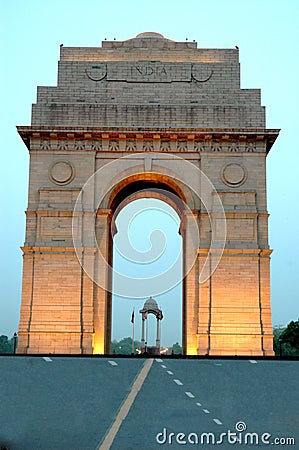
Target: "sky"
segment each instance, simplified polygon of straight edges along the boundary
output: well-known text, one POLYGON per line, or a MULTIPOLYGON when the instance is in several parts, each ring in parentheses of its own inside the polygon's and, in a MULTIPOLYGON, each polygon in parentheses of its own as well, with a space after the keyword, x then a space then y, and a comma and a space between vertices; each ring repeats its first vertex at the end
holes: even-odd
MULTIPOLYGON (((143 307, 145 301, 152 295, 163 312, 163 319, 160 326, 162 335, 162 346, 170 346, 176 342, 181 343, 182 327, 182 286, 181 282, 182 274, 182 239, 179 233, 180 219, 178 215, 171 206, 161 200, 147 198, 133 201, 121 209, 116 219, 117 232, 114 237, 113 248, 113 270, 125 276, 129 279, 128 288, 124 289, 124 283, 117 283, 117 279, 114 275, 113 283, 112 318, 112 338, 119 340, 124 336, 131 335, 133 331, 130 322, 134 309, 134 332, 136 339, 140 340, 141 326, 142 321, 139 312, 143 307), (138 297, 136 286, 137 279, 142 279, 141 289, 138 297), (169 277, 169 272, 173 269, 173 276, 169 277)), ((155 345, 156 324, 154 314, 149 314, 148 319, 148 345, 155 345)))
MULTIPOLYGON (((10 336, 17 330, 21 295, 22 255, 20 248, 24 241, 28 178, 28 151, 16 131, 16 125, 30 125, 31 105, 36 99, 37 85, 56 86, 60 43, 66 46, 100 46, 102 40, 124 40, 146 31, 156 31, 171 39, 179 41, 196 40, 200 48, 233 48, 237 44, 240 50, 241 88, 262 88, 262 104, 266 106, 267 128, 280 128, 281 132, 267 159, 268 209, 270 213, 269 228, 270 246, 273 250, 271 268, 271 285, 273 325, 285 325, 299 316, 299 295, 298 256, 299 244, 298 221, 299 217, 298 186, 299 155, 297 133, 299 118, 298 48, 299 40, 299 2, 295 0, 190 0, 186 3, 179 0, 153 0, 149 1, 117 0, 110 2, 103 0, 0 0, 1 90, 1 153, 0 176, 1 189, 0 252, 0 333, 10 336)), ((180 338, 179 326, 176 335, 165 336, 165 344, 180 338)), ((124 335, 130 335, 129 320, 125 328, 119 330, 124 335)))

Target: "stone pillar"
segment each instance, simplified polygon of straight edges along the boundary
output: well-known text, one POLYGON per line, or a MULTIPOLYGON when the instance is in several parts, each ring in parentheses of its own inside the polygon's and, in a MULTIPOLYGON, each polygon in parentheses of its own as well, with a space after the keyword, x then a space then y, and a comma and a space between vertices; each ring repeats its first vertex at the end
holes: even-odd
POLYGON ((198 263, 196 259, 194 260, 194 250, 196 251, 198 244, 198 236, 196 226, 196 222, 198 217, 198 213, 185 210, 183 215, 181 227, 180 231, 183 237, 183 275, 185 275, 183 282, 183 352, 189 355, 193 355, 197 354, 197 349, 198 345, 197 341, 198 323, 198 263))
POLYGON ((263 343, 263 352, 264 356, 274 356, 273 345, 273 336, 272 319, 270 299, 270 254, 273 252, 270 250, 263 250, 260 252, 259 265, 259 275, 260 297, 260 312, 261 324, 263 336, 262 335, 263 343))
POLYGON ((112 272, 111 268, 112 258, 111 217, 111 210, 100 209, 97 213, 96 224, 96 237, 98 249, 96 256, 95 279, 96 285, 94 300, 94 333, 93 352, 97 354, 110 354, 111 328, 111 298, 112 272))
MULTIPOLYGON (((94 282, 86 272, 85 270, 82 270, 82 279, 81 312, 81 325, 82 329, 81 342, 81 352, 84 354, 93 354, 93 342, 94 328, 93 324, 94 296, 94 282)), ((83 267, 88 270, 88 274, 94 274, 95 258, 95 249, 84 249, 84 263, 83 267)))
POLYGON ((82 317, 81 313, 82 301, 82 270, 73 248, 59 246, 55 247, 41 247, 23 248, 25 253, 24 262, 24 272, 26 276, 23 287, 23 306, 21 312, 20 324, 19 328, 20 342, 17 353, 41 353, 62 354, 67 353, 78 354, 82 353, 82 317))
POLYGON ((33 291, 34 269, 34 254, 33 250, 29 247, 23 247, 23 267, 22 298, 20 314, 20 319, 18 331, 18 342, 17 353, 25 354, 28 352, 29 342, 29 332, 31 320, 32 308, 33 291))
POLYGON ((158 317, 157 319, 156 336, 156 348, 160 350, 160 321, 158 317))
MULTIPOLYGON (((210 339, 211 309, 211 303, 212 281, 210 276, 205 282, 199 284, 198 315, 198 355, 205 355, 209 354, 210 346, 210 339)), ((209 249, 198 249, 198 258, 199 272, 200 274, 206 262, 211 266, 211 257, 209 254, 209 249)))
POLYGON ((145 339, 144 335, 145 331, 145 319, 143 313, 142 316, 142 328, 141 345, 141 353, 143 353, 145 349, 145 339))

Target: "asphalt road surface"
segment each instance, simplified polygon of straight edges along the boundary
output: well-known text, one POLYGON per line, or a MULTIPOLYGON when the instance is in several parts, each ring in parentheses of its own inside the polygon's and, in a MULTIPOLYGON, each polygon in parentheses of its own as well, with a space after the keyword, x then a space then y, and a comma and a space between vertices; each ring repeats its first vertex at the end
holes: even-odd
POLYGON ((217 448, 221 449, 272 448, 286 448, 299 449, 299 361, 204 359, 183 360, 179 359, 104 358, 40 357, 0 357, 0 447, 12 450, 110 450, 149 450, 163 448, 176 449, 217 448))

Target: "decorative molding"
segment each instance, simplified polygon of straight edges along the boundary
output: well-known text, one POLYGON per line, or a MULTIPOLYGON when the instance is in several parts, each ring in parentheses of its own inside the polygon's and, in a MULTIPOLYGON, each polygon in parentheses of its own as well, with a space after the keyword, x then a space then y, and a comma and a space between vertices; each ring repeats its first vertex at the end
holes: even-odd
POLYGON ((228 145, 228 151, 231 152, 239 152, 240 147, 239 146, 236 142, 232 142, 232 143, 228 145))
POLYGON ((107 75, 107 64, 99 63, 95 64, 93 64, 86 68, 85 71, 86 74, 89 79, 96 82, 103 80, 107 75))
POLYGON ((187 141, 183 140, 178 140, 177 143, 177 148, 180 152, 181 151, 187 152, 188 150, 188 148, 187 141))
POLYGON ((146 140, 142 142, 144 143, 143 144, 142 149, 146 151, 153 151, 154 149, 153 141, 151 140, 146 140))
POLYGON ((51 148, 51 140, 49 139, 41 139, 40 142, 40 149, 45 150, 50 150, 51 148))
POLYGON ((104 138, 95 140, 89 139, 84 140, 64 139, 60 140, 40 139, 35 139, 31 145, 31 149, 42 150, 85 151, 94 151, 98 152, 105 151, 128 151, 133 152, 137 151, 180 152, 218 152, 253 153, 265 151, 263 144, 257 146, 253 143, 235 142, 224 142, 214 141, 210 139, 197 140, 179 139, 176 135, 175 139, 166 139, 148 138, 144 139, 143 136, 138 136, 138 139, 126 138, 117 136, 110 139, 108 135, 104 135, 104 138))
POLYGON ((60 160, 53 162, 49 169, 49 177, 52 182, 58 185, 65 185, 70 183, 74 178, 75 174, 75 170, 73 166, 69 161, 60 160))
POLYGON ((115 151, 119 150, 119 144, 117 140, 110 140, 109 143, 108 147, 110 151, 115 151))
POLYGON ((98 141, 92 141, 91 145, 91 149, 95 151, 101 151, 102 149, 102 143, 99 139, 98 141))
POLYGON ((255 152, 256 150, 256 145, 253 143, 250 143, 246 144, 245 148, 245 152, 255 152))
POLYGON ((58 141, 57 148, 60 150, 68 150, 68 141, 64 140, 60 141, 58 141))
POLYGON ((79 141, 75 141, 75 150, 84 150, 85 148, 85 143, 80 140, 79 141))
POLYGON ((70 134, 67 139, 62 139, 36 138, 31 141, 31 150, 72 151, 92 151, 101 152, 114 151, 125 152, 123 151, 134 152, 148 151, 155 152, 206 152, 257 153, 265 152, 265 146, 262 142, 257 145, 253 142, 246 143, 235 141, 234 142, 213 140, 208 135, 208 139, 189 139, 187 138, 179 139, 179 136, 165 138, 161 139, 154 136, 144 138, 143 136, 125 137, 122 135, 110 137, 107 133, 102 138, 92 139, 73 139, 70 134))
POLYGON ((222 152, 222 145, 218 142, 212 142, 211 145, 211 151, 214 152, 222 152))
MULTIPOLYGON (((30 150, 71 152, 72 151, 94 151, 98 152, 117 151, 122 152, 127 151, 133 152, 137 151, 184 152, 219 152, 242 153, 265 153, 271 148, 265 131, 263 140, 260 134, 252 133, 246 135, 244 130, 234 131, 236 132, 222 131, 214 132, 207 130, 193 130, 192 134, 187 130, 174 130, 169 132, 142 129, 142 133, 132 129, 126 129, 126 133, 120 129, 116 130, 98 131, 94 129, 85 128, 79 131, 67 129, 68 130, 54 130, 49 127, 45 127, 41 129, 37 127, 22 127, 23 132, 19 130, 20 134, 30 150)), ((271 134, 271 139, 275 140, 274 134, 271 134)))
POLYGON ((165 140, 166 141, 161 141, 160 146, 160 151, 164 152, 166 151, 170 151, 170 142, 165 140))
POLYGON ((222 169, 221 176, 223 182, 227 185, 231 187, 238 187, 243 184, 246 180, 247 175, 246 170, 241 164, 237 163, 229 163, 222 169))
POLYGON ((204 146, 202 141, 195 141, 194 144, 194 151, 199 152, 205 152, 205 146, 204 146))
POLYGON ((135 151, 137 150, 136 141, 134 140, 129 140, 127 141, 126 142, 126 147, 125 147, 127 151, 135 151))
POLYGON ((86 139, 91 140, 97 140, 102 137, 108 138, 113 135, 114 138, 118 138, 130 140, 136 139, 136 135, 144 135, 148 138, 158 135, 162 141, 170 139, 187 139, 192 133, 192 139, 196 141, 213 140, 222 140, 228 143, 235 142, 245 141, 244 144, 248 146, 248 150, 252 148, 250 144, 255 144, 259 141, 259 146, 264 146, 269 150, 275 141, 278 135, 280 130, 276 129, 230 129, 186 128, 182 129, 178 128, 171 129, 171 131, 153 127, 147 128, 142 126, 142 133, 140 128, 132 127, 75 127, 71 128, 43 126, 18 126, 17 130, 28 148, 30 148, 30 144, 40 139, 44 141, 50 140, 52 142, 56 140, 86 139))
POLYGON ((191 78, 196 81, 199 82, 206 82, 210 80, 213 74, 213 70, 209 68, 202 64, 192 64, 191 67, 191 78))

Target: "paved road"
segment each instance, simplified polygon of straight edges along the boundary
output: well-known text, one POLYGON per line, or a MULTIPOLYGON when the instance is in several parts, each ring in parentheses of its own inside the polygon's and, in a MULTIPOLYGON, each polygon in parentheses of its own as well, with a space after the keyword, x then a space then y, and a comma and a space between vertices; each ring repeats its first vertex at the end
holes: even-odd
POLYGON ((102 443, 109 430, 116 433, 110 450, 149 450, 161 448, 236 448, 241 449, 252 448, 249 442, 259 440, 258 448, 270 448, 299 448, 299 361, 231 360, 202 359, 198 360, 156 359, 150 367, 143 369, 145 361, 141 359, 103 358, 75 358, 53 357, 49 359, 40 357, 0 357, 0 443, 11 450, 104 450, 102 443), (295 438, 295 445, 287 445, 287 438, 295 438), (241 442, 233 444, 237 437, 241 442))

